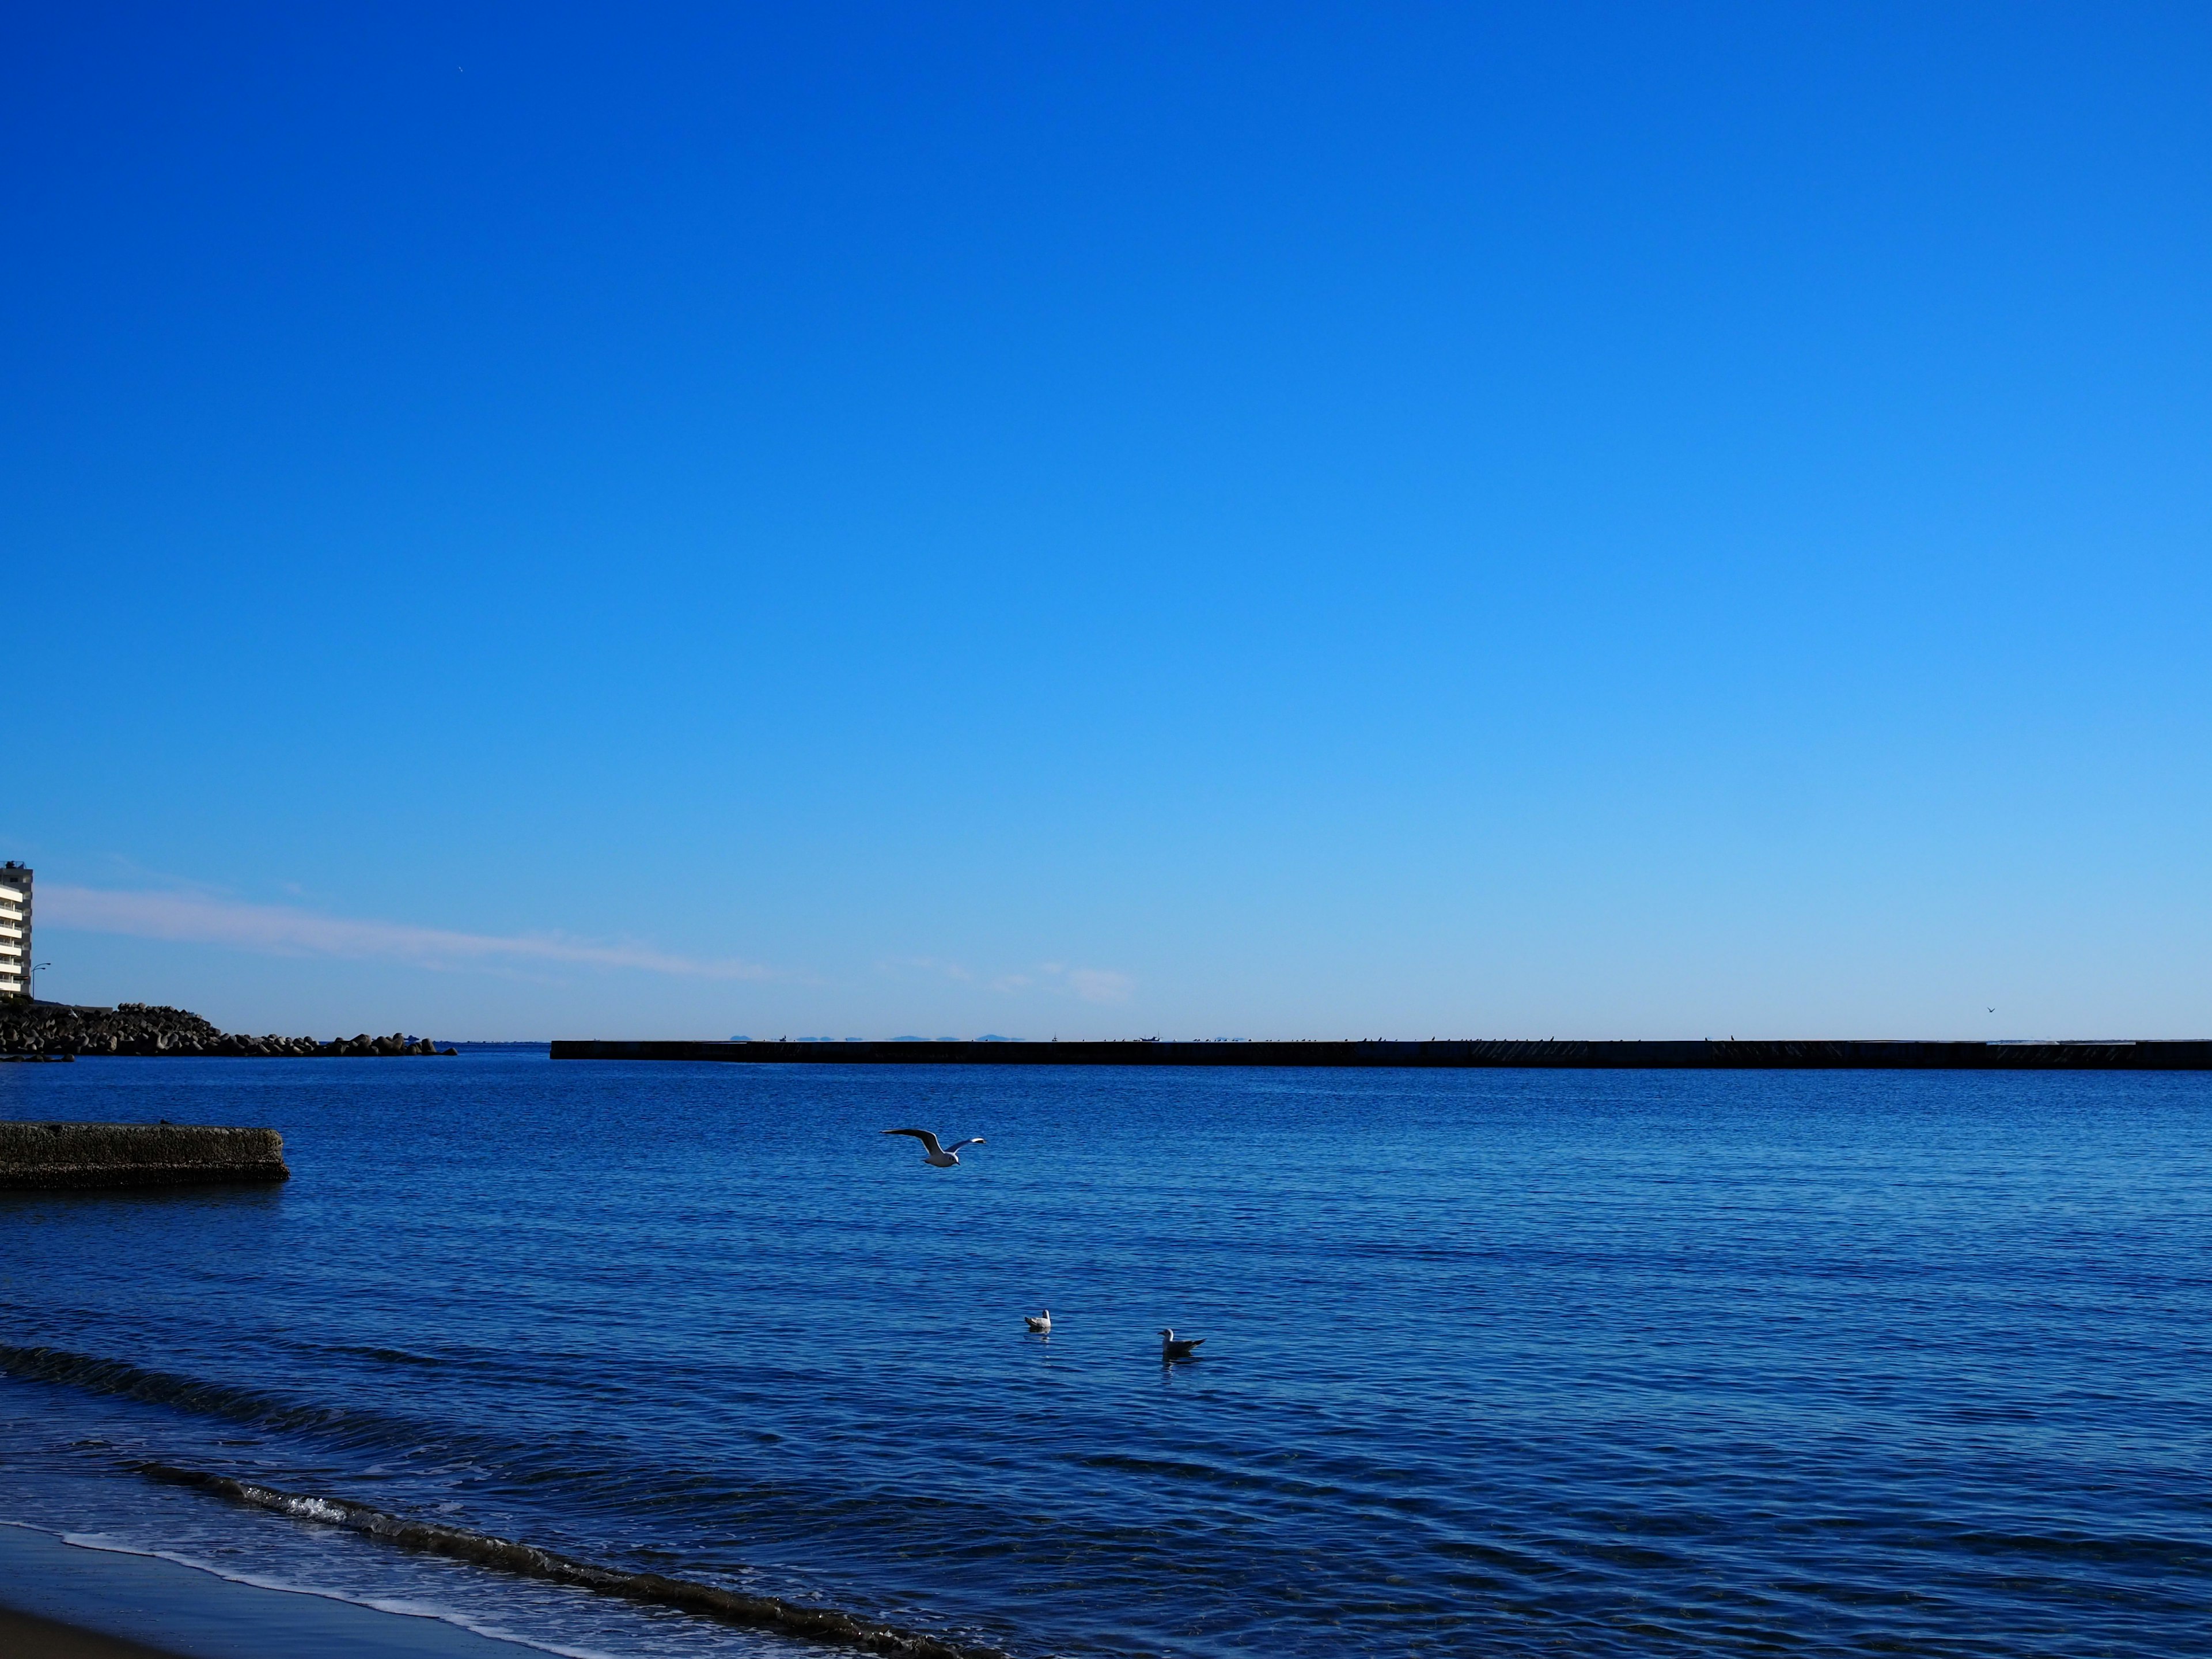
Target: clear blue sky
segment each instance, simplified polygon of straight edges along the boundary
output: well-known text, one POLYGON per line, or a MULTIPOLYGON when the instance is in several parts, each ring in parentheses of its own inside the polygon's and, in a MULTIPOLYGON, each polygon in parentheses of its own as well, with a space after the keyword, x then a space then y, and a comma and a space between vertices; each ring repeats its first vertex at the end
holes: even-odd
POLYGON ((16 7, 0 60, 7 257, 0 260, 0 587, 9 608, 0 851, 39 870, 46 996, 181 1002, 234 1029, 542 1035, 2204 1035, 2212 1026, 2212 22, 2200 6, 558 5, 16 7))

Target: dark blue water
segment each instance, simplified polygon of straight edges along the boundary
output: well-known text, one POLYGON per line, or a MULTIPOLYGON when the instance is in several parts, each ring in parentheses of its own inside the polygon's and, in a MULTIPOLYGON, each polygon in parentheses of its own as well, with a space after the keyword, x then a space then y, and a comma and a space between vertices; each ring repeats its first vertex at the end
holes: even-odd
POLYGON ((0 1116, 275 1124, 296 1172, 283 1190, 0 1198, 0 1516, 443 1612, 575 1653, 759 1652, 763 1638, 537 1590, 146 1483, 125 1465, 149 1456, 519 1537, 594 1559, 820 1601, 1022 1654, 2187 1655, 2212 1626, 2212 1080, 2197 1076, 1245 1072, 635 1066, 495 1056, 385 1061, 105 1060, 0 1069, 0 1116), (906 1122, 989 1138, 950 1172, 879 1130, 906 1122), (1202 1364, 1164 1371, 1158 1329, 1206 1337, 1202 1364), (1054 1335, 1026 1337, 1019 1316, 1050 1305, 1054 1335))

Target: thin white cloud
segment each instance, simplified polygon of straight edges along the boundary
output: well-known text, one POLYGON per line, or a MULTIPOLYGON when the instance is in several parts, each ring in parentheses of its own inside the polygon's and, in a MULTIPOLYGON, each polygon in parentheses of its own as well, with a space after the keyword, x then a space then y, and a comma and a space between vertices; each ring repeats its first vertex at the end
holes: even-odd
POLYGON ((1066 978, 1080 1000, 1096 1003, 1121 1003, 1128 1000, 1133 988, 1133 980, 1127 975, 1112 970, 1079 968, 1069 969, 1066 978))
POLYGON ((739 960, 703 960, 675 956, 641 945, 592 943, 561 935, 485 935, 379 921, 337 917, 289 907, 249 903, 200 893, 106 890, 41 883, 37 893, 37 921, 43 925, 150 939, 219 945, 273 955, 391 959, 432 967, 521 962, 556 963, 715 979, 759 980, 776 977, 767 967, 739 960))
POLYGON ((916 957, 881 960, 877 964, 878 972, 890 975, 915 972, 963 982, 975 979, 973 971, 957 962, 935 957, 916 957))
POLYGON ((1132 975, 1112 969, 1070 967, 1063 962, 1042 963, 1025 969, 984 975, 957 961, 937 957, 915 957, 880 960, 876 969, 886 975, 924 975, 963 984, 980 983, 999 994, 1011 996, 1033 991, 1056 996, 1073 995, 1080 1000, 1100 1004, 1119 1004, 1130 1000, 1136 981, 1132 975))

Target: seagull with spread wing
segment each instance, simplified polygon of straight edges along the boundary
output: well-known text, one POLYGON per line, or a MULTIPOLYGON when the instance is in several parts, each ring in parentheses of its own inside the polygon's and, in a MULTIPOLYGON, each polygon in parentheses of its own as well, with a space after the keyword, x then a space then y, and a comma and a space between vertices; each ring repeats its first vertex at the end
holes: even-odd
POLYGON ((941 1145, 936 1134, 931 1131, 917 1128, 895 1128, 884 1131, 884 1134, 908 1136, 920 1139, 925 1146, 924 1161, 929 1165, 939 1168, 951 1168, 958 1165, 960 1160, 957 1155, 960 1148, 984 1143, 984 1138, 980 1136, 956 1142, 950 1149, 941 1145))

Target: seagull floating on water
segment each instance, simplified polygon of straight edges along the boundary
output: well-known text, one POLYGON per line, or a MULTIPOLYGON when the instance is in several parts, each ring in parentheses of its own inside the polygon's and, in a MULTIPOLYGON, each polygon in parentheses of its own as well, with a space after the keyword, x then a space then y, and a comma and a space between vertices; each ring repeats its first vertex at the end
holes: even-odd
POLYGON ((1195 1358, 1194 1351, 1206 1339, 1176 1339, 1172 1328, 1162 1329, 1162 1364, 1170 1364, 1195 1358))
POLYGON ((928 1130, 915 1128, 895 1128, 884 1131, 884 1134, 908 1136, 920 1139, 925 1146, 925 1163, 938 1168, 952 1168, 961 1163, 957 1154, 961 1147, 984 1143, 984 1138, 980 1136, 956 1142, 950 1149, 942 1146, 935 1133, 928 1130))
POLYGON ((1030 1333, 1049 1335, 1052 1327, 1052 1322, 1049 1309, 1045 1309, 1038 1316, 1024 1316, 1025 1326, 1030 1333))

